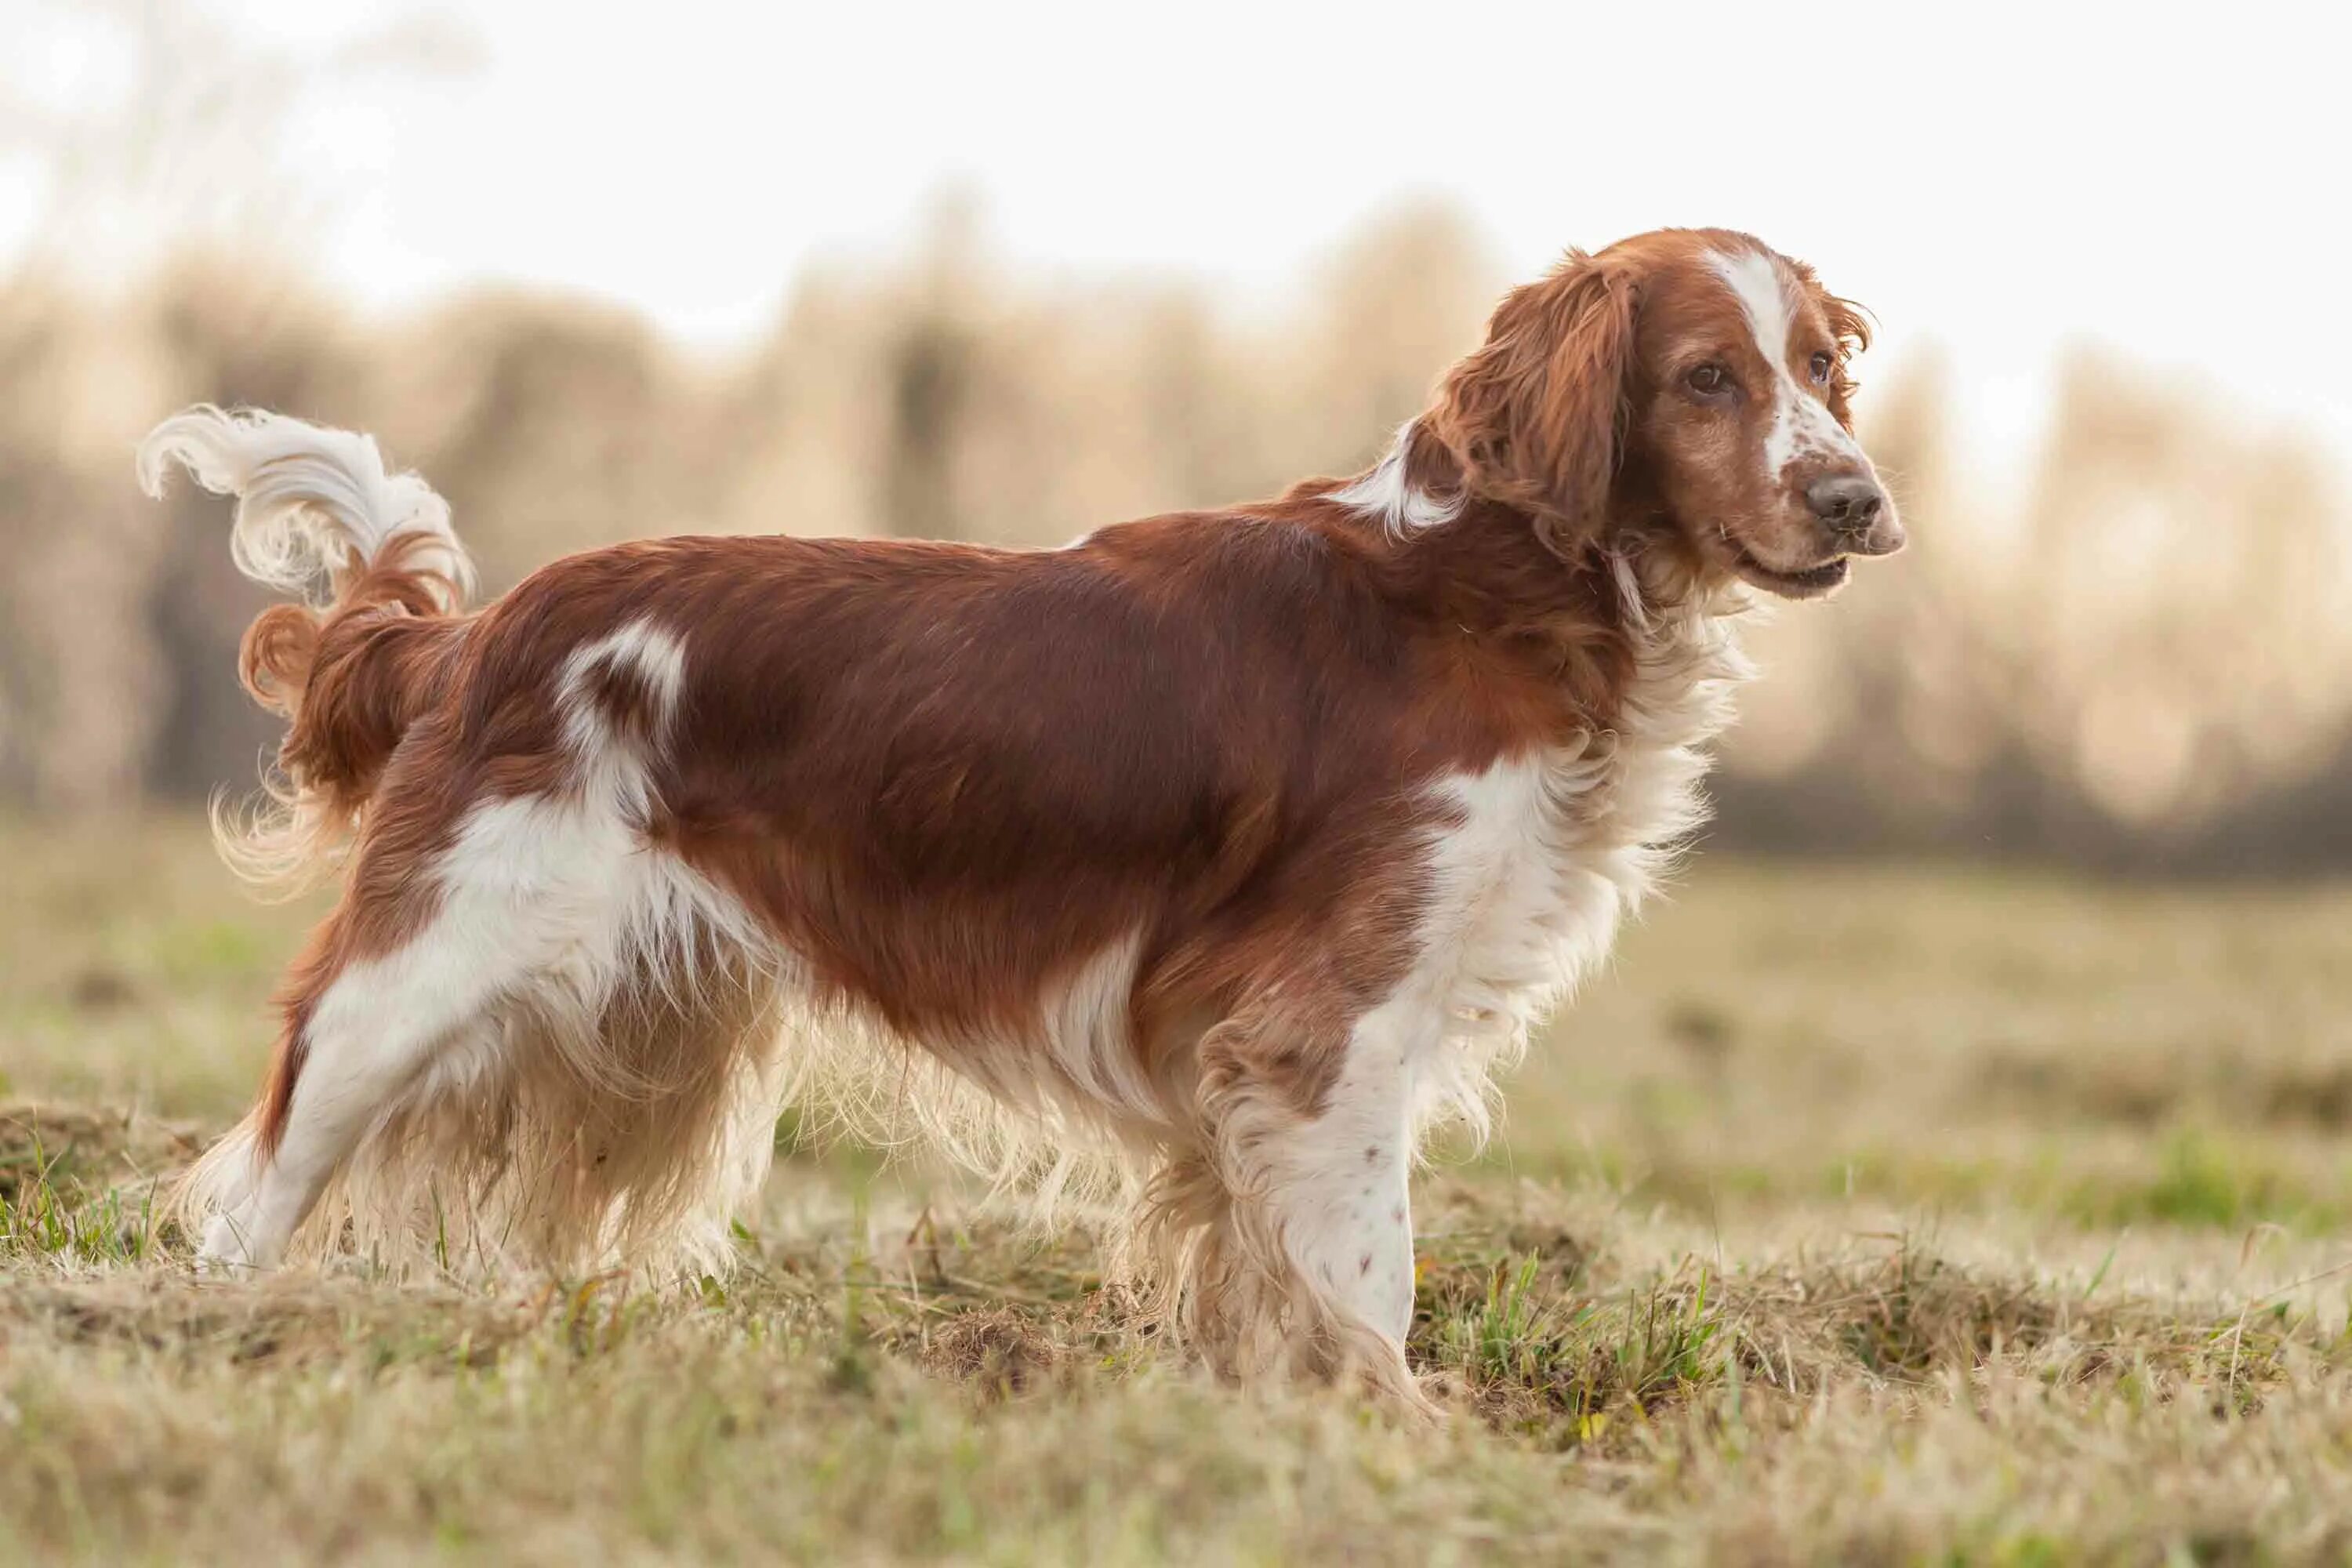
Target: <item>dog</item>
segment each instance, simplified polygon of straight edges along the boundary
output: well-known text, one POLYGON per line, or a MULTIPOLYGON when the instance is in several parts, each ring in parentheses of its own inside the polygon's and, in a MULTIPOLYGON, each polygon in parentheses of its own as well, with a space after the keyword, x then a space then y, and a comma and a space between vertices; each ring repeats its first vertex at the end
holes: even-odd
POLYGON ((303 1245, 515 1268, 694 1272, 725 1264, 730 1217, 765 1179, 779 1109, 793 1101, 909 1110, 989 1172, 1051 1196, 1105 1167, 1125 1183, 1111 1256, 1153 1321, 1229 1376, 1351 1372, 1408 1397, 1415 1275, 1408 1181, 1427 1132, 1450 1119, 1485 1130, 1495 1076, 1597 960, 1701 817, 1706 751, 1748 668, 1734 635, 1755 595, 1817 598, 1905 541, 1893 502, 1852 432, 1850 360, 1869 343, 1865 318, 1801 264, 1728 230, 1662 230, 1581 254, 1502 300, 1486 336, 1366 473, 1300 483, 1276 500, 1112 525, 1056 551, 794 536, 651 539, 560 559, 481 608, 446 503, 364 438, 266 413, 191 408, 156 427, 138 457, 151 495, 174 461, 236 504, 231 543, 245 574, 290 596, 254 621, 240 650, 247 689, 289 723, 263 810, 219 824, 232 862, 264 882, 335 874, 341 898, 289 971, 275 1056, 253 1111, 188 1173, 177 1197, 207 1268, 271 1268, 303 1245))

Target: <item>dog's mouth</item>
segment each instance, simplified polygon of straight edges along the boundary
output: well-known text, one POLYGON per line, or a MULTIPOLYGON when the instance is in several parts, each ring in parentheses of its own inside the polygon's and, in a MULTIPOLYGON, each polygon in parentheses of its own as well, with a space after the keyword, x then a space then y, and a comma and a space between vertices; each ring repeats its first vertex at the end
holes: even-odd
POLYGON ((1735 540, 1732 543, 1734 570, 1745 580, 1773 594, 1791 599, 1804 599, 1826 595, 1844 584, 1850 573, 1850 561, 1842 554, 1820 565, 1798 571, 1781 571, 1768 566, 1735 540))

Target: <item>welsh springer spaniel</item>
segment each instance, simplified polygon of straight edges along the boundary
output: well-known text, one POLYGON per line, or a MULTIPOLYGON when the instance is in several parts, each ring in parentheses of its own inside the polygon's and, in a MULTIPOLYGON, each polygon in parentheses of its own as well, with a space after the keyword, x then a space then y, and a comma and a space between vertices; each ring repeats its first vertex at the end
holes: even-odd
POLYGON ((296 1241, 390 1257, 423 1246, 446 1267, 707 1268, 724 1261, 730 1215, 764 1180, 781 1105, 911 1110, 987 1170, 1052 1195, 1087 1168, 1117 1172, 1128 1198, 1114 1250, 1155 1320, 1229 1374, 1350 1371, 1413 1399, 1403 1348, 1415 1301, 1408 1180, 1425 1133, 1449 1117, 1484 1127, 1492 1075, 1597 959, 1701 815, 1704 754, 1746 669, 1732 634, 1749 591, 1811 598, 1904 542, 1894 509, 1850 431, 1848 356, 1867 344, 1863 319, 1800 264, 1737 232, 1667 230, 1623 241, 1517 290, 1374 468, 1256 504, 1111 526, 1059 551, 788 537, 656 539, 563 558, 478 610, 446 504, 415 476, 388 474, 372 440, 268 414, 190 409, 158 426, 139 455, 151 494, 174 458, 237 505, 231 543, 247 574, 298 597, 258 616, 241 652, 247 689, 289 721, 268 810, 220 836, 243 870, 273 880, 345 863, 341 900, 289 970, 275 1058, 255 1110, 192 1170, 178 1195, 212 1268, 275 1266, 296 1241))

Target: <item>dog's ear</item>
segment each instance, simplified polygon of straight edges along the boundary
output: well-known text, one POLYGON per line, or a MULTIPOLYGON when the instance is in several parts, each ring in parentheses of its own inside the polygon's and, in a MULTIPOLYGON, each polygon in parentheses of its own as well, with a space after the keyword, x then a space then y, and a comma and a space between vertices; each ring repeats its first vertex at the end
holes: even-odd
POLYGON ((1855 302, 1832 295, 1813 283, 1832 333, 1837 343, 1836 362, 1826 394, 1826 403, 1842 426, 1852 430, 1851 400, 1857 388, 1848 371, 1853 356, 1867 350, 1872 341, 1871 320, 1865 309, 1855 302))
POLYGON ((1625 381, 1633 353, 1636 289, 1632 276, 1573 250, 1553 274, 1507 295, 1492 318, 1486 344, 1455 365, 1445 377, 1425 423, 1461 465, 1470 492, 1530 510, 1554 549, 1567 555, 1600 535, 1621 456, 1625 381))

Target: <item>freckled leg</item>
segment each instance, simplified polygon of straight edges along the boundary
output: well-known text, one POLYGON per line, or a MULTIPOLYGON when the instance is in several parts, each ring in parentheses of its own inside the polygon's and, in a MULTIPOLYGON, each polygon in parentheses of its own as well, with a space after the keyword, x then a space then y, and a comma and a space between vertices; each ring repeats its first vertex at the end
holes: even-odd
POLYGON ((1407 1076, 1410 1059, 1434 1028, 1400 1007, 1385 1006, 1362 1016, 1350 1032, 1344 1066, 1319 1115, 1298 1129, 1276 1159, 1265 1197, 1285 1247, 1298 1269, 1344 1313, 1374 1331, 1401 1352, 1410 1329, 1414 1303, 1413 1254, 1409 1185, 1413 1153, 1407 1076))
POLYGON ((1393 1005, 1379 1008, 1339 1027, 1293 997, 1294 1010, 1262 1009, 1229 1021, 1202 1041, 1203 1103, 1223 1201, 1210 1225, 1194 1310, 1213 1354, 1228 1354, 1238 1370, 1280 1363, 1331 1374, 1352 1367, 1411 1404, 1421 1400, 1403 1352, 1415 1299, 1408 1182, 1412 1163, 1410 1074, 1416 1057, 1436 1036, 1434 1022, 1393 1005))

